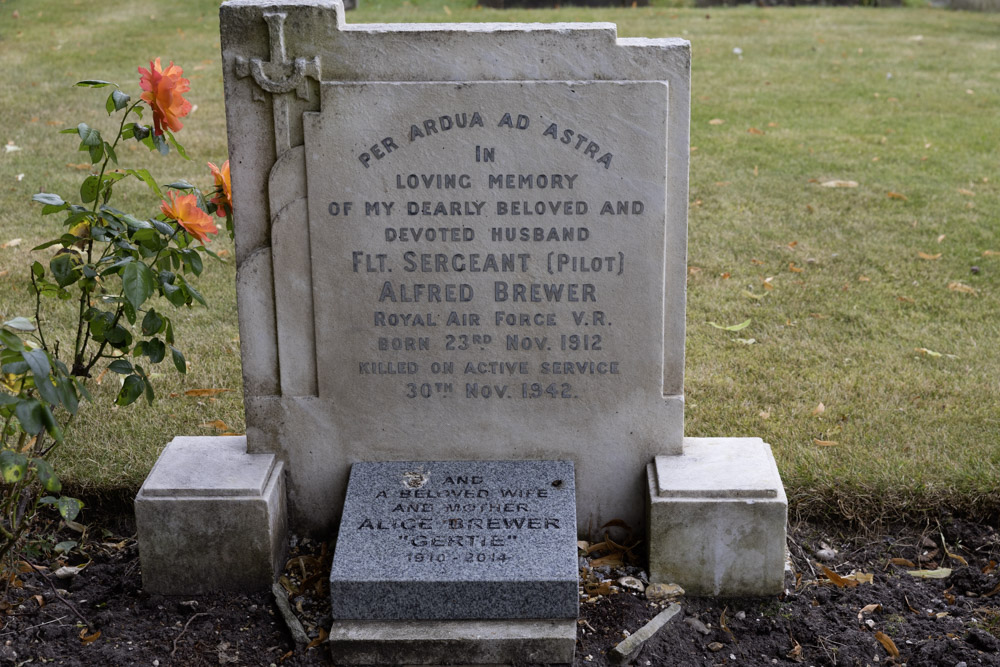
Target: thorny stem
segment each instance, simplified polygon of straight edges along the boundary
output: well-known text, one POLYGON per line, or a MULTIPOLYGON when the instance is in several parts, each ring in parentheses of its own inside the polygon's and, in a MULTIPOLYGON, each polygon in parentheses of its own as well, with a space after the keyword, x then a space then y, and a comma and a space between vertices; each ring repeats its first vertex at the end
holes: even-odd
MULTIPOLYGON (((72 374, 85 376, 101 353, 84 368, 85 351, 90 340, 90 324, 85 322, 84 317, 86 310, 90 305, 90 293, 86 290, 81 290, 77 333, 74 348, 73 366, 72 374)), ((98 187, 100 188, 108 165, 111 160, 111 156, 121 139, 125 123, 132 111, 141 104, 141 100, 131 105, 124 113, 120 122, 119 129, 110 152, 106 152, 98 177, 98 187)), ((93 223, 96 224, 98 217, 97 213, 99 205, 106 204, 110 197, 114 182, 109 182, 103 193, 99 191, 95 197, 92 209, 93 223)), ((87 265, 92 264, 93 254, 93 238, 87 238, 87 265)), ((116 316, 115 320, 117 324, 121 308, 116 316)))

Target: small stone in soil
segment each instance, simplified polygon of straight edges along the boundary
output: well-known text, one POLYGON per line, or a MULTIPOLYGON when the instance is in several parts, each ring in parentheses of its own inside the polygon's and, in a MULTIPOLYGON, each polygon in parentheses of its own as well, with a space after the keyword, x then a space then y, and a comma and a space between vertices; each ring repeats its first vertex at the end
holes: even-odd
POLYGON ((703 622, 698 619, 694 617, 688 617, 684 619, 684 622, 691 626, 694 630, 704 635, 707 635, 711 633, 711 631, 703 622))
POLYGON ((724 647, 723 643, 717 642, 712 642, 707 645, 708 650, 715 652, 721 651, 724 647))

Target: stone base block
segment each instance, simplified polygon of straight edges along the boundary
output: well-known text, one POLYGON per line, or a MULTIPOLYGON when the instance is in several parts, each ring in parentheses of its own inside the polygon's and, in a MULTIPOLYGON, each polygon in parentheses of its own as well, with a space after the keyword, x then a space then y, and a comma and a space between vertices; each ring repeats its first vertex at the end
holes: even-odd
POLYGON ((167 445, 137 495, 134 502, 144 589, 149 592, 172 595, 188 595, 219 591, 269 590, 276 574, 282 568, 287 545, 285 487, 282 463, 272 454, 246 454, 246 437, 177 437, 167 445))
POLYGON ((357 665, 471 665, 556 664, 573 663, 577 628, 576 619, 551 620, 490 620, 422 621, 347 620, 334 622, 328 639, 334 664, 357 665))
POLYGON ((684 438, 684 454, 673 456, 658 456, 647 468, 649 490, 647 511, 651 581, 680 584, 689 595, 732 597, 777 595, 782 591, 786 548, 787 499, 769 446, 758 438, 684 438))

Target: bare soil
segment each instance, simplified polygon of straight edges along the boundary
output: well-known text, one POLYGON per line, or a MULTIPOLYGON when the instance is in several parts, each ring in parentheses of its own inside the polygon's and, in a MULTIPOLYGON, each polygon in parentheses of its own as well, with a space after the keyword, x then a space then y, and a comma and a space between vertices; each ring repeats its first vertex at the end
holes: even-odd
MULTIPOLYGON (((791 560, 784 594, 774 598, 724 600, 683 596, 651 602, 642 591, 618 583, 625 575, 644 581, 644 563, 628 561, 641 547, 624 550, 614 541, 581 556, 581 611, 575 665, 609 665, 609 651, 675 600, 684 609, 625 661, 635 665, 900 665, 946 667, 1000 664, 1000 535, 992 526, 955 520, 928 527, 902 527, 875 535, 809 524, 793 527, 789 541, 791 560), (916 577, 911 570, 941 570, 937 579, 916 577)), ((73 539, 80 544, 67 555, 59 555, 37 542, 28 558, 5 574, 6 587, 0 597, 0 666, 45 663, 69 665, 335 665, 323 640, 331 621, 326 581, 331 551, 318 541, 292 538, 289 560, 281 582, 294 614, 309 636, 311 644, 296 646, 271 593, 173 598, 144 594, 130 516, 103 518, 101 527, 90 526, 83 535, 63 526, 55 542, 73 539), (84 566, 75 576, 62 579, 55 575, 61 566, 84 566)))

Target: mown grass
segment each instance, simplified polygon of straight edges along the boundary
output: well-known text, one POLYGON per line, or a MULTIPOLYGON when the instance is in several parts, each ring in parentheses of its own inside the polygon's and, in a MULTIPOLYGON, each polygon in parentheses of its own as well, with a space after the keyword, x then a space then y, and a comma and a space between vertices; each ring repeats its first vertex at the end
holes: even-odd
MULTIPOLYGON (((996 512, 1000 506, 1000 307, 1000 254, 1000 218, 1000 69, 1000 16, 921 9, 693 9, 657 4, 649 8, 495 11, 444 0, 409 2, 365 0, 349 22, 548 21, 613 21, 622 36, 684 36, 694 45, 688 303, 686 433, 697 436, 759 435, 772 444, 795 511, 869 521, 952 512, 996 512), (751 325, 735 334, 709 326, 746 321, 751 325), (834 179, 856 181, 854 189, 821 186, 834 179)), ((136 67, 158 55, 181 64, 192 81, 191 101, 198 105, 179 137, 195 160, 141 158, 162 182, 182 177, 209 185, 204 160, 224 160, 225 146, 216 3, 203 1, 104 3, 10 0, 0 3, 1 139, 23 149, 0 154, 0 239, 23 238, 21 246, 0 250, 3 316, 28 313, 26 270, 34 243, 58 232, 55 221, 42 219, 28 201, 37 190, 71 193, 82 179, 72 139, 55 132, 78 121, 99 122, 100 94, 69 86, 89 76, 116 80, 138 94, 136 67)), ((76 489, 89 493, 131 492, 138 487, 163 445, 173 434, 214 432, 203 424, 219 418, 235 430, 243 429, 232 265, 210 263, 200 284, 213 307, 183 313, 178 327, 192 370, 184 379, 165 369, 156 406, 111 410, 92 405, 75 426, 74 442, 60 452, 60 467, 76 489), (183 396, 185 388, 231 388, 213 399, 183 396)), ((155 206, 137 188, 127 194, 134 205, 155 206)), ((116 390, 106 378, 98 394, 116 390)))

